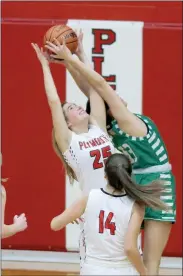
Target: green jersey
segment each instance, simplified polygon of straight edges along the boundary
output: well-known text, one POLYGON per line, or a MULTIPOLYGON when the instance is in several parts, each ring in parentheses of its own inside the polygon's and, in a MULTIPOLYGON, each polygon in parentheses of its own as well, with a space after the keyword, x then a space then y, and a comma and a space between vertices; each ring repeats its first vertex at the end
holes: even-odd
POLYGON ((134 137, 127 134, 122 131, 119 127, 115 119, 112 123, 112 131, 115 133, 112 137, 113 143, 116 148, 123 153, 128 155, 132 163, 133 169, 133 180, 140 185, 145 185, 157 179, 161 179, 166 181, 166 195, 161 198, 167 205, 172 207, 172 210, 168 211, 160 210, 155 210, 149 207, 145 209, 145 220, 153 220, 162 221, 175 222, 176 218, 176 213, 175 180, 173 175, 171 172, 171 166, 168 161, 168 154, 164 143, 162 139, 156 126, 151 119, 142 115, 136 114, 134 115, 138 116, 146 124, 148 131, 146 136, 142 137, 134 137))
POLYGON ((168 164, 168 154, 164 143, 156 126, 152 120, 145 116, 137 114, 134 115, 138 116, 142 120, 143 120, 147 127, 148 131, 147 135, 143 137, 134 137, 127 134, 122 131, 119 127, 115 119, 112 123, 112 130, 115 134, 112 138, 113 143, 116 149, 128 155, 131 161, 133 166, 133 170, 145 169, 150 167, 168 164))

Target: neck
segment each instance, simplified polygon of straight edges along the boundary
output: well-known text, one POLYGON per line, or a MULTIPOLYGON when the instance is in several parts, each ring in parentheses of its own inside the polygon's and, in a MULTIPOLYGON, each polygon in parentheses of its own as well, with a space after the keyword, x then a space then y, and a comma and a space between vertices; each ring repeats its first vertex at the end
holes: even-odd
POLYGON ((125 191, 124 190, 120 191, 116 190, 111 186, 108 184, 107 184, 105 188, 105 191, 111 194, 116 195, 121 195, 125 194, 125 191))
POLYGON ((87 124, 83 124, 82 122, 82 125, 78 125, 74 127, 72 127, 72 131, 76 133, 77 134, 87 133, 88 131, 88 121, 87 124))

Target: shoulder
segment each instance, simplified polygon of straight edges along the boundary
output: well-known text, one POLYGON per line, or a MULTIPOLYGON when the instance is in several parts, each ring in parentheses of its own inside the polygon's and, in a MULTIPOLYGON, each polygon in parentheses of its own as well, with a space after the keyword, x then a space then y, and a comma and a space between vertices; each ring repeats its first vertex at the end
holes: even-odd
POLYGON ((141 204, 139 204, 136 202, 134 202, 133 208, 132 212, 138 214, 138 216, 143 217, 144 217, 145 210, 145 206, 141 204))
POLYGON ((134 115, 146 124, 151 123, 155 124, 152 119, 147 116, 146 116, 142 114, 133 113, 134 115))
POLYGON ((89 124, 89 132, 96 133, 97 135, 101 135, 104 134, 108 136, 110 135, 108 134, 106 129, 101 128, 98 124, 89 124))
POLYGON ((101 127, 97 122, 92 116, 90 116, 89 123, 89 128, 98 129, 105 133, 107 133, 107 129, 105 125, 105 128, 101 127))
POLYGON ((78 140, 79 142, 82 138, 82 134, 76 134, 76 133, 72 131, 71 134, 71 139, 69 144, 68 145, 67 149, 64 151, 62 151, 62 155, 64 155, 70 152, 72 152, 73 148, 74 150, 77 144, 78 146, 78 140))
POLYGON ((89 192, 88 196, 87 207, 95 208, 93 207, 98 206, 98 203, 99 205, 101 201, 102 201, 104 200, 100 198, 103 197, 103 194, 100 189, 93 189, 89 192))
POLYGON ((88 198, 91 199, 91 198, 96 199, 99 197, 101 197, 103 193, 102 194, 101 189, 92 189, 89 193, 88 198))
POLYGON ((100 194, 102 193, 101 190, 102 189, 92 189, 89 194, 91 195, 100 194))
POLYGON ((104 130, 102 129, 97 125, 91 124, 89 124, 89 129, 88 133, 92 133, 92 135, 95 134, 93 135, 97 134, 95 135, 100 135, 106 132, 102 131, 104 130))
POLYGON ((122 136, 124 133, 122 129, 122 128, 119 127, 117 120, 113 120, 111 123, 111 127, 112 127, 109 131, 109 133, 113 134, 115 137, 115 134, 122 136))
POLYGON ((89 125, 99 126, 98 125, 98 124, 94 117, 90 115, 89 120, 89 125))

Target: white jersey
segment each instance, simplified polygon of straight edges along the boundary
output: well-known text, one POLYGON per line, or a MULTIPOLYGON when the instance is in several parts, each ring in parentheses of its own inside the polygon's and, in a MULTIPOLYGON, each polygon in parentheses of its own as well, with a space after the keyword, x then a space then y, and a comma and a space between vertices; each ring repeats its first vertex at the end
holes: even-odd
POLYGON ((113 195, 109 194, 102 189, 95 189, 90 192, 86 208, 84 215, 85 220, 84 225, 84 229, 86 252, 85 262, 91 264, 92 262, 96 263, 97 262, 114 265, 121 265, 124 261, 128 261, 124 250, 124 246, 125 236, 127 232, 128 226, 132 212, 132 209, 134 204, 134 200, 130 199, 126 194, 120 196, 118 195, 113 195))
POLYGON ((104 177, 104 168, 105 162, 110 155, 114 152, 114 147, 108 135, 101 129, 98 126, 90 125, 88 133, 77 134, 72 131, 72 136, 70 145, 67 151, 63 155, 65 160, 75 173, 78 181, 80 184, 81 189, 84 193, 88 194, 91 189, 96 188, 104 187, 106 184, 106 180, 104 177))

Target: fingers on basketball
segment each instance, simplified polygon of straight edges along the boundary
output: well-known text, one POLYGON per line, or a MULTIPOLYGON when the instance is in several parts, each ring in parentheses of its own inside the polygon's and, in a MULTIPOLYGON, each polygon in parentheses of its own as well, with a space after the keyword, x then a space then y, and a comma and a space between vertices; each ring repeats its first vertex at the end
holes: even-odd
POLYGON ((57 45, 55 46, 61 46, 60 42, 55 38, 53 39, 55 44, 57 45))
POLYGON ((53 26, 45 33, 44 38, 44 46, 49 41, 53 43, 61 48, 61 45, 64 44, 63 38, 65 38, 65 43, 67 47, 68 48, 69 48, 72 53, 74 53, 77 47, 77 43, 78 43, 76 34, 73 30, 73 29, 66 25, 56 25, 54 26, 53 26), (56 38, 59 42, 59 45, 57 45, 55 40, 52 39, 56 38))

